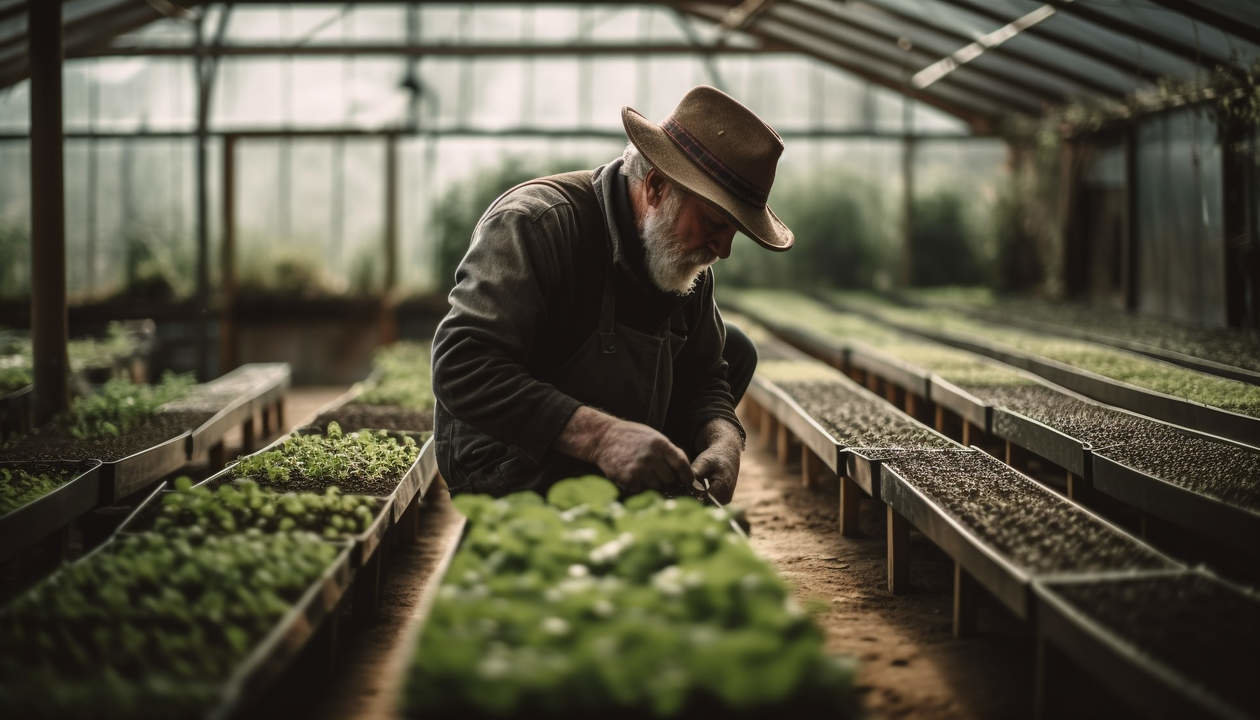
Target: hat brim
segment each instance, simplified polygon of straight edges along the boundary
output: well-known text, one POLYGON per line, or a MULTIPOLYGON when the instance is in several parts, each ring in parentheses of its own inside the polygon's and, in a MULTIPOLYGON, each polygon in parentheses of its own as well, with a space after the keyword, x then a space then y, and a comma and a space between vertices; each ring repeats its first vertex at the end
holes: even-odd
POLYGON ((623 125, 629 139, 651 165, 669 179, 704 199, 724 213, 747 235, 765 248, 775 251, 785 251, 791 248, 795 240, 794 234, 774 213, 769 206, 759 207, 738 199, 688 158, 660 127, 630 107, 622 107, 623 125))

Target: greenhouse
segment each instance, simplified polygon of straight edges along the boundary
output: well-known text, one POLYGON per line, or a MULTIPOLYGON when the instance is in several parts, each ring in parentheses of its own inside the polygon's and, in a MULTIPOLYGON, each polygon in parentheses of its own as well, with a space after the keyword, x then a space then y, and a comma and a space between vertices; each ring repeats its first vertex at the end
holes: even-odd
POLYGON ((1260 6, 1245 0, 810 0, 298 2, 166 0, 0 0, 0 716, 16 718, 825 717, 859 718, 1260 717, 1260 53, 1260 6))

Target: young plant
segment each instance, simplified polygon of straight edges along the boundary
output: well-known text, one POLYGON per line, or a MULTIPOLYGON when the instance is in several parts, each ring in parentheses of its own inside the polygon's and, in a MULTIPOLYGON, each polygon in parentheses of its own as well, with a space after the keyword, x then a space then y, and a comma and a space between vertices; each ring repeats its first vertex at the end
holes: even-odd
POLYGON ((403 475, 417 459, 420 450, 411 436, 397 438, 384 431, 359 431, 344 434, 337 422, 331 422, 324 434, 294 434, 273 450, 244 457, 234 468, 234 476, 239 479, 251 480, 266 488, 282 491, 314 490, 322 493, 328 486, 337 486, 343 490, 368 495, 384 496, 392 493, 403 475))
POLYGON ((3 466, 0 470, 0 516, 10 513, 46 495, 75 477, 74 471, 50 471, 33 473, 26 470, 3 466))
POLYGON ((381 499, 359 495, 343 495, 336 486, 329 487, 322 493, 278 493, 265 490, 255 483, 247 480, 221 485, 217 488, 193 487, 186 476, 175 480, 175 491, 164 495, 159 509, 152 521, 152 530, 173 535, 185 533, 218 535, 238 533, 252 528, 267 532, 304 531, 313 532, 328 540, 339 540, 367 530, 375 517, 381 499))
POLYGON ((728 530, 726 510, 702 506, 692 498, 666 499, 651 491, 617 503, 617 488, 600 477, 563 480, 544 499, 528 491, 497 500, 486 496, 460 496, 454 502, 469 517, 470 529, 445 578, 415 654, 405 690, 405 707, 410 715, 493 717, 572 716, 613 712, 618 717, 663 717, 722 714, 755 717, 799 712, 843 718, 856 715, 853 663, 824 655, 822 631, 793 600, 787 586, 749 546, 728 530))
POLYGON ((159 384, 153 385, 136 384, 127 380, 113 379, 104 384, 99 391, 75 398, 64 421, 71 436, 82 439, 89 439, 120 436, 143 424, 155 415, 161 405, 184 396, 195 383, 193 375, 166 373, 159 384))

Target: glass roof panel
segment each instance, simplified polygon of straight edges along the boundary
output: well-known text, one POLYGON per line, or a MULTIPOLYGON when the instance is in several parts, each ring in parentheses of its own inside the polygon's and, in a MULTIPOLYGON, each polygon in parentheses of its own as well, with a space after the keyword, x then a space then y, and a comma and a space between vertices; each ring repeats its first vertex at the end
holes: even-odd
MULTIPOLYGON (((939 58, 956 51, 972 40, 939 30, 931 30, 886 14, 874 5, 866 2, 855 2, 836 7, 836 11, 863 25, 907 39, 915 46, 939 58)), ((1065 95, 1074 95, 1088 92, 1085 88, 1058 73, 1028 64, 998 48, 985 53, 973 63, 1016 77, 1019 81, 1043 85, 1065 95)), ((1045 57, 1037 56, 1037 60, 1050 64, 1045 57)))
MULTIPOLYGON (((1202 49, 1212 55, 1222 58, 1240 57, 1249 62, 1255 58, 1260 47, 1205 23, 1196 21, 1183 13, 1143 0, 1126 0, 1121 4, 1097 4, 1089 7, 1105 15, 1137 25, 1175 40, 1184 45, 1202 49)), ((1226 14, 1233 16, 1239 10, 1245 10, 1249 3, 1237 2, 1226 14)), ((1255 3, 1250 3, 1254 12, 1255 3)))
POLYGON ((1108 30, 1098 25, 1061 11, 1043 23, 1045 28, 1087 43, 1095 47, 1105 48, 1162 75, 1189 76, 1199 69, 1195 64, 1178 56, 1128 36, 1108 30))

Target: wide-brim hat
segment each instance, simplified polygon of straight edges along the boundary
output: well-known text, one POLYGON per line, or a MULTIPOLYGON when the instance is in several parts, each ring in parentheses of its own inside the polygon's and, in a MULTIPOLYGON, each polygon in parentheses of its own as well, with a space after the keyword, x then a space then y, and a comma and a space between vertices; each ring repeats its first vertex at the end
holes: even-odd
POLYGON ((781 137, 750 110, 731 97, 713 87, 699 86, 687 92, 670 116, 658 125, 630 107, 622 107, 623 125, 629 138, 648 162, 669 179, 702 198, 723 212, 748 236, 769 250, 784 251, 794 245, 794 235, 769 207, 767 201, 783 146, 781 137))

